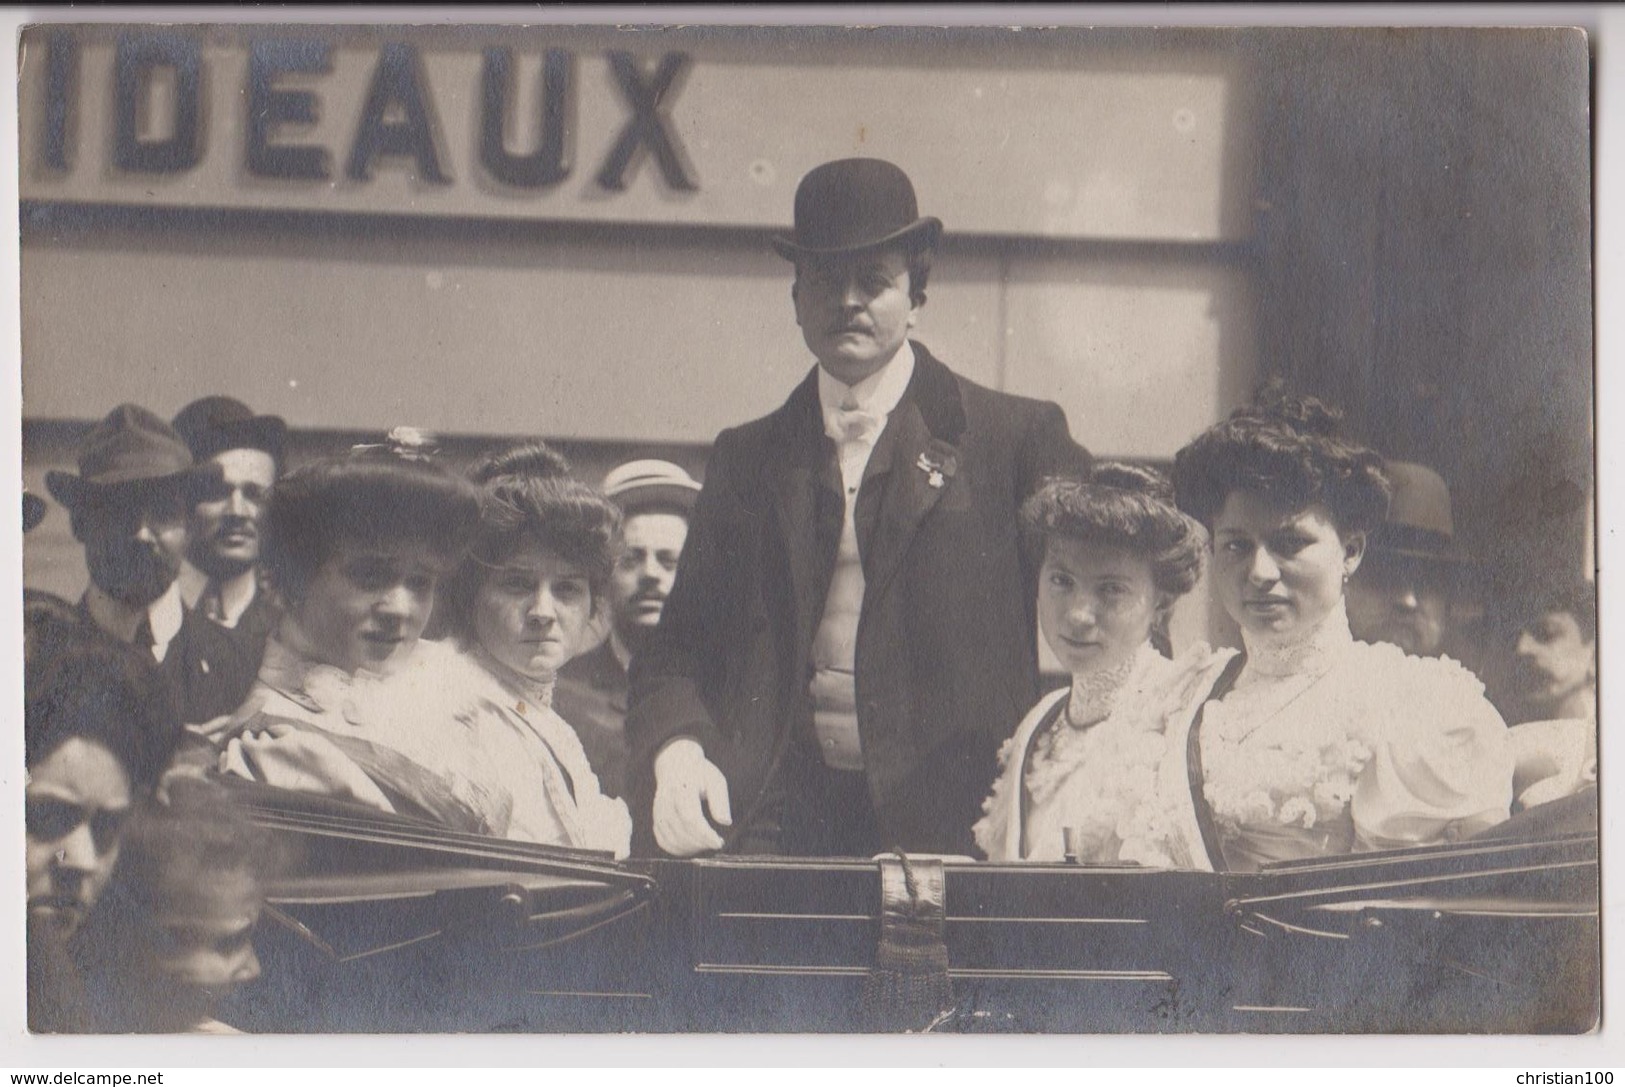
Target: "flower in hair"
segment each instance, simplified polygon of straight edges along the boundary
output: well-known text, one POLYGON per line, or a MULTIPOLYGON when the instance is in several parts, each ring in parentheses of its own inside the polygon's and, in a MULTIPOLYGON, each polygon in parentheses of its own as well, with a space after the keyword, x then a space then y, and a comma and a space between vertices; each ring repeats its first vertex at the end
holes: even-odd
POLYGON ((390 455, 406 460, 430 460, 439 453, 438 438, 433 432, 410 426, 397 426, 388 433, 382 443, 365 443, 352 446, 351 455, 390 455))

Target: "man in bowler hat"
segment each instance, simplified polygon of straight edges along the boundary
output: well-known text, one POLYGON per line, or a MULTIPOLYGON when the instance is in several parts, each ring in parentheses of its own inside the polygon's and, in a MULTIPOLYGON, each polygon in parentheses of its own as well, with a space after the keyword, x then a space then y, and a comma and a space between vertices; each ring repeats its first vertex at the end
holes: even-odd
POLYGON ((91 581, 78 606, 85 617, 111 636, 149 651, 165 679, 184 723, 200 723, 235 709, 247 694, 255 673, 223 631, 184 609, 176 580, 186 549, 186 510, 195 477, 191 453, 171 426, 142 407, 125 403, 91 429, 79 451, 77 474, 55 470, 46 473, 48 490, 69 511, 73 535, 82 544, 91 581))
POLYGON ((803 338, 817 364, 779 410, 717 436, 680 567, 659 625, 632 664, 628 724, 634 810, 643 841, 679 857, 715 850, 811 855, 866 855, 893 847, 922 852, 969 853, 973 823, 994 775, 997 748, 1038 696, 1033 567, 1018 545, 1016 510, 1047 474, 1081 470, 1087 461, 1058 406, 989 390, 956 375, 909 335, 920 314, 941 222, 918 214, 913 186, 901 168, 877 159, 849 159, 819 165, 802 179, 795 196, 794 232, 773 245, 796 268, 791 294, 803 338))
POLYGON ((188 553, 178 578, 184 604, 229 633, 247 660, 258 666, 268 636, 279 620, 279 610, 259 582, 260 533, 268 498, 283 465, 286 428, 281 417, 256 415, 246 404, 226 396, 209 396, 193 402, 178 412, 172 424, 188 446, 198 469, 188 515, 188 553))
POLYGON ((1441 475, 1423 464, 1389 461, 1385 469, 1394 489, 1386 524, 1370 539, 1364 560, 1348 586, 1347 603, 1351 630, 1356 638, 1368 642, 1389 642, 1415 656, 1436 657, 1450 644, 1452 606, 1459 586, 1470 565, 1455 543, 1450 492, 1441 475))
POLYGON ((554 709, 574 728, 607 795, 625 796, 626 726, 629 662, 643 647, 658 624, 678 568, 699 484, 678 465, 658 459, 639 459, 617 466, 606 475, 600 488, 623 512, 616 562, 610 576, 607 599, 610 628, 606 638, 595 650, 570 660, 560 669, 553 700, 554 709))

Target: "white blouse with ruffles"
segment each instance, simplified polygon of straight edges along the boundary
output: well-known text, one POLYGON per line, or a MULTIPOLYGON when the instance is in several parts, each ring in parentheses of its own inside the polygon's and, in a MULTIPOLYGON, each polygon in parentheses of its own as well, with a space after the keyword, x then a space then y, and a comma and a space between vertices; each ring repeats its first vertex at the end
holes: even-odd
POLYGON ((1482 682, 1454 660, 1414 658, 1393 645, 1355 642, 1341 603, 1307 636, 1286 643, 1264 641, 1244 632, 1248 660, 1231 691, 1204 706, 1199 739, 1205 793, 1228 868, 1247 871, 1273 861, 1436 843, 1469 835, 1507 818, 1511 799, 1512 755, 1505 724, 1484 696, 1482 682))
POLYGON ((622 859, 629 854, 631 820, 625 801, 604 794, 576 731, 551 708, 553 683, 532 680, 503 665, 478 646, 467 655, 468 668, 480 677, 472 683, 474 728, 500 772, 505 792, 512 796, 513 810, 509 837, 609 852, 622 859))
POLYGON ((1171 804, 1160 779, 1170 762, 1166 743, 1170 725, 1188 717, 1233 653, 1196 645, 1171 661, 1146 644, 1116 670, 1075 675, 1073 685, 1044 697, 1028 714, 999 752, 1000 772, 973 833, 978 845, 991 860, 1061 861, 1065 855, 1064 830, 1072 828, 1080 862, 1102 864, 1132 863, 1162 867, 1194 867, 1176 795, 1171 804))

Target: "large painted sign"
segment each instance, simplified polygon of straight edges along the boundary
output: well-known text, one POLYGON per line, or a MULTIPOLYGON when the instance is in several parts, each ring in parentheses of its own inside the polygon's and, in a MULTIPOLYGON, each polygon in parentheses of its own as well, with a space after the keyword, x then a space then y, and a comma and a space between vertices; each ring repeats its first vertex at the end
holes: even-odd
POLYGON ((832 59, 796 38, 779 41, 767 32, 681 32, 566 28, 231 28, 32 27, 23 37, 21 144, 23 199, 96 203, 766 227, 784 226, 795 182, 808 167, 842 153, 896 158, 953 230, 970 233, 1195 242, 1236 240, 1249 234, 1249 162, 1229 136, 1246 84, 1218 55, 1151 54, 1131 69, 1082 49, 1071 55, 1041 38, 992 58, 972 49, 911 48, 906 39, 832 59))

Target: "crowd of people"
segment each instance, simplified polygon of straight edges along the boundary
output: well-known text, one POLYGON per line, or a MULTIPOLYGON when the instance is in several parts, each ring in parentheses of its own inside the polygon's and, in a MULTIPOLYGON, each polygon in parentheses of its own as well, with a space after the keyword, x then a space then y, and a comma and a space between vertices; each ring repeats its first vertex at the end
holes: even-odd
MULTIPOLYGON (((847 159, 815 168, 797 189, 793 232, 774 243, 794 268, 794 311, 816 365, 779 411, 718 435, 701 485, 667 461, 631 461, 592 486, 540 440, 500 448, 455 472, 422 433, 402 428, 380 442, 285 471, 286 424, 221 395, 191 403, 170 423, 135 405, 120 405, 84 437, 75 471, 47 477, 83 548, 91 582, 76 605, 33 591, 25 603, 30 1022, 36 1030, 214 1030, 217 1000, 257 974, 251 934, 279 860, 264 834, 231 805, 233 781, 310 793, 464 832, 626 856, 731 853, 866 856, 886 851, 1247 871, 1275 861, 1458 840, 1504 822, 1517 807, 1584 791, 1595 778, 1595 600, 1584 587, 1532 618, 1518 645, 1531 724, 1510 729, 1472 672, 1447 656, 1453 588, 1469 561, 1456 547, 1447 486, 1426 466, 1391 462, 1341 433, 1335 410, 1274 386, 1179 449, 1171 472, 1090 458, 1056 405, 988 390, 956 374, 912 338, 942 223, 919 213, 908 176, 881 160, 847 159), (1172 607, 1204 585, 1241 631, 1241 649, 1171 645, 1172 607), (1042 695, 1036 630, 1070 679, 1042 695)), ((25 495, 25 527, 44 507, 25 495)))

